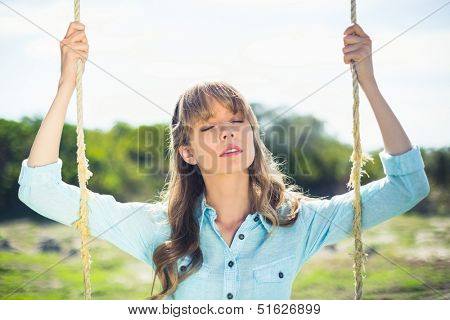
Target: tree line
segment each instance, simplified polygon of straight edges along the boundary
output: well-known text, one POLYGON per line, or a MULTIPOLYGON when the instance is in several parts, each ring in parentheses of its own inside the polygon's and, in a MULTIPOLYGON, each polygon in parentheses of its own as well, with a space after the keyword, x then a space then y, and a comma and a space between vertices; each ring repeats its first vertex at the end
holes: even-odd
MULTIPOLYGON (((152 201, 164 185, 168 171, 169 126, 164 123, 135 127, 123 122, 116 122, 109 131, 85 129, 86 156, 89 161, 89 169, 94 173, 88 182, 89 191, 113 195, 120 202, 139 201, 152 201)), ((287 175, 308 194, 316 196, 331 196, 349 191, 346 186, 350 176, 352 146, 340 142, 326 132, 322 121, 311 116, 290 115, 289 117, 278 117, 273 110, 266 109, 261 104, 253 103, 252 107, 260 123, 263 141, 287 175)), ((30 149, 41 123, 41 118, 22 117, 19 121, 0 119, 0 207, 0 221, 24 217, 29 217, 39 220, 43 218, 35 214, 18 199, 18 179, 22 161, 28 157, 30 149)), ((429 149, 421 147, 425 168, 430 184, 430 195, 416 206, 413 211, 423 215, 448 215, 450 211, 449 191, 450 147, 429 149)), ((66 123, 63 130, 59 156, 63 162, 62 173, 63 180, 68 184, 78 185, 76 156, 76 126, 66 123)), ((374 158, 374 162, 368 162, 363 168, 367 174, 362 176, 361 185, 383 177, 384 173, 378 154, 382 149, 367 152, 374 158)))

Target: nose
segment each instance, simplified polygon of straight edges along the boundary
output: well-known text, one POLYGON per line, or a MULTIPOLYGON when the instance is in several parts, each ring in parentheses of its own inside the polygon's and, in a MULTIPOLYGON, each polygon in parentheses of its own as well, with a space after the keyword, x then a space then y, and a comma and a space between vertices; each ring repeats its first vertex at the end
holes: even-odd
POLYGON ((222 139, 226 139, 228 137, 226 136, 234 137, 234 133, 230 130, 229 132, 225 131, 222 133, 222 139))
POLYGON ((233 138, 235 135, 235 133, 233 131, 233 126, 231 125, 223 125, 224 128, 221 133, 221 138, 224 140, 229 136, 233 138))

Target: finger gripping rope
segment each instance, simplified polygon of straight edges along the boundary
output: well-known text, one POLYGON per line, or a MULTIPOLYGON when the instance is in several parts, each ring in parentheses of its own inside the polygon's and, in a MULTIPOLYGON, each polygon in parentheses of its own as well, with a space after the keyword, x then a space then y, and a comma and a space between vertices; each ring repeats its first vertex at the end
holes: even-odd
MULTIPOLYGON (((369 155, 362 152, 361 146, 359 124, 359 91, 356 67, 356 63, 352 60, 351 65, 353 92, 353 131, 352 129, 354 143, 353 150, 350 160, 352 161, 352 167, 349 181, 346 187, 355 189, 352 205, 353 207, 354 217, 352 231, 354 238, 354 252, 353 256, 354 260, 353 269, 354 277, 355 293, 354 300, 362 300, 362 295, 363 279, 366 276, 361 273, 363 268, 365 274, 364 259, 368 257, 364 252, 361 237, 361 223, 362 211, 361 213, 360 180, 361 174, 366 172, 361 169, 368 160, 373 161, 373 158, 369 155)), ((351 0, 351 22, 356 24, 356 0, 351 0)))
MULTIPOLYGON (((78 176, 80 191, 80 207, 79 214, 80 218, 72 225, 81 233, 81 256, 83 269, 84 287, 84 295, 86 300, 91 300, 90 267, 91 262, 88 245, 88 241, 90 234, 87 226, 88 224, 88 190, 86 186, 88 180, 92 175, 88 168, 88 160, 85 155, 85 149, 83 125, 82 90, 82 75, 84 68, 84 62, 80 59, 78 59, 77 64, 76 84, 77 94, 77 126, 76 130, 77 134, 77 152, 78 176)), ((80 21, 80 0, 74 0, 74 5, 75 21, 80 21)))

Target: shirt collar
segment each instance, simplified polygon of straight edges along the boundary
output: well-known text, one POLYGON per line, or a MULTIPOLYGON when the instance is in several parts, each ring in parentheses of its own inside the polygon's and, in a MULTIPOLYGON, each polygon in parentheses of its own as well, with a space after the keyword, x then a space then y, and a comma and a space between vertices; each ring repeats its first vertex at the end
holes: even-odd
MULTIPOLYGON (((216 219, 217 215, 216 210, 206 202, 206 199, 204 191, 203 191, 199 197, 199 211, 200 211, 197 218, 198 218, 199 229, 200 231, 204 222, 205 215, 210 215, 212 220, 214 221, 216 219)), ((265 217, 258 211, 257 211, 252 214, 252 218, 253 216, 257 215, 263 226, 267 232, 270 232, 271 227, 272 227, 270 223, 266 221, 265 217)))

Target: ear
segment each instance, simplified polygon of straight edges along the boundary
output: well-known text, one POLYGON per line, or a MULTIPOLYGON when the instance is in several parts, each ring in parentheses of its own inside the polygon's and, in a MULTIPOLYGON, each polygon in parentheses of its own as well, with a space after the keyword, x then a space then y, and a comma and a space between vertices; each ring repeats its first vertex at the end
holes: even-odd
POLYGON ((197 160, 194 157, 191 147, 187 146, 180 146, 179 148, 179 152, 184 161, 192 165, 196 165, 197 164, 197 160))

